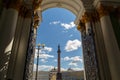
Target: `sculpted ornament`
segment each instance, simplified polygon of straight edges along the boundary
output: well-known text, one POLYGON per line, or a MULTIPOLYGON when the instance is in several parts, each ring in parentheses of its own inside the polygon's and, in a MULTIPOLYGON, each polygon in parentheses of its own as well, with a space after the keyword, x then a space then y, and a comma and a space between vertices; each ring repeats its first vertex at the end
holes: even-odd
POLYGON ((101 4, 97 10, 99 14, 99 16, 100 18, 107 15, 113 10, 113 6, 104 6, 101 4))
POLYGON ((78 24, 77 28, 79 31, 84 31, 85 29, 85 25, 80 19, 79 26, 78 24))
POLYGON ((34 0, 33 3, 34 12, 35 11, 37 11, 40 7, 42 0, 34 0))
POLYGON ((87 12, 85 12, 83 16, 83 20, 86 24, 86 22, 90 22, 92 19, 91 20, 92 16, 91 18, 91 13, 87 12))

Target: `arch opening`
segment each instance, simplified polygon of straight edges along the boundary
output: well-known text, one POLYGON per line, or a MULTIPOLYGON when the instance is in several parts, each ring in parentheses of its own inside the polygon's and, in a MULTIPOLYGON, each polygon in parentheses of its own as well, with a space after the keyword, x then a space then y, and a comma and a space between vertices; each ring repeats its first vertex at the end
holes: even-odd
MULTIPOLYGON (((62 50, 61 57, 61 69, 66 71, 64 74, 66 75, 67 69, 70 70, 74 70, 74 73, 76 70, 77 74, 73 76, 75 77, 73 78, 77 78, 76 75, 80 75, 81 78, 83 78, 83 61, 82 54, 81 39, 80 34, 79 30, 78 32, 74 23, 76 16, 68 10, 63 8, 50 8, 46 10, 45 9, 42 15, 43 21, 41 23, 39 28, 38 29, 37 41, 36 44, 40 43, 38 42, 46 44, 46 47, 44 48, 48 48, 51 49, 51 52, 48 52, 50 51, 44 53, 44 51, 39 51, 43 53, 41 56, 45 56, 45 55, 49 56, 51 62, 49 62, 49 64, 51 63, 52 65, 50 70, 55 69, 57 66, 57 57, 55 57, 57 54, 57 45, 60 44, 61 46, 61 52, 62 50), (54 61, 52 63, 52 57, 54 61), (52 13, 48 12, 51 10, 52 13), (54 49, 53 52, 52 51, 52 49, 54 49), (78 72, 81 71, 82 69, 82 72, 78 72), (57 12, 57 16, 56 14, 57 12), (80 67, 77 67, 78 66, 80 67)), ((50 66, 47 66, 44 65, 47 61, 41 57, 40 62, 41 62, 41 66, 39 66, 40 68, 45 67, 49 68, 48 67, 50 66), (43 61, 43 65, 42 63, 43 61)), ((45 70, 40 70, 40 74, 44 73, 45 70)), ((35 73, 32 74, 35 75, 35 73)), ((36 64, 36 59, 35 62, 36 64)), ((47 74, 46 72, 45 74, 47 74)), ((72 73, 71 75, 73 75, 72 73)))

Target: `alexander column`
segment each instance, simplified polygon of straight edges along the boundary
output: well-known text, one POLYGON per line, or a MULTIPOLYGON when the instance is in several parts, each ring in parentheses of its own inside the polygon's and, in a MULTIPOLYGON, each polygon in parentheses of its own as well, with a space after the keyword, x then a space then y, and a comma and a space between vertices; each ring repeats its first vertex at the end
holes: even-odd
POLYGON ((58 52, 57 50, 58 56, 58 66, 57 77, 56 76, 57 79, 55 80, 62 80, 62 75, 60 71, 61 71, 60 68, 60 56, 61 50, 60 49, 60 45, 58 45, 58 52))

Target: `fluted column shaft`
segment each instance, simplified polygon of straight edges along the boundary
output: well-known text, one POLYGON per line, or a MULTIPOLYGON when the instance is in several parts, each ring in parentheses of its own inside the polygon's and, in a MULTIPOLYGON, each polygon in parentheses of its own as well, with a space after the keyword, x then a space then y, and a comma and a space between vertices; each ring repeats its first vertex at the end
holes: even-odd
POLYGON ((120 50, 119 50, 115 35, 114 33, 112 24, 110 18, 109 13, 105 7, 101 6, 98 8, 98 10, 100 17, 100 21, 103 34, 104 42, 105 42, 105 46, 107 54, 106 54, 108 58, 108 61, 110 69, 112 80, 119 80, 120 78, 119 73, 120 75, 120 68, 119 70, 120 64, 120 57, 119 59, 120 53, 119 55, 120 51, 120 50))
POLYGON ((21 0, 20 1, 16 1, 14 2, 11 0, 8 2, 10 3, 6 2, 4 4, 4 8, 2 14, 0 25, 0 32, 2 35, 0 39, 0 76, 2 80, 4 80, 6 77, 8 66, 9 65, 10 55, 12 54, 11 49, 12 51, 12 46, 13 44, 15 31, 18 17, 19 9, 21 2, 21 0), (14 5, 17 3, 19 5, 14 5))

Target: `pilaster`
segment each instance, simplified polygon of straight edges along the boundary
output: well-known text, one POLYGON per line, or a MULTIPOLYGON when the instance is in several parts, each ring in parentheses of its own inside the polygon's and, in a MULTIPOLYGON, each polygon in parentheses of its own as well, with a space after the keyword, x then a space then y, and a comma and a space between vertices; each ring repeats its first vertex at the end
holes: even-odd
POLYGON ((94 35, 92 23, 92 16, 91 18, 92 15, 91 14, 93 13, 85 12, 84 15, 83 15, 81 20, 80 21, 80 25, 79 23, 78 30, 82 31, 81 32, 82 37, 83 51, 84 62, 85 68, 85 74, 86 80, 98 80, 99 78, 98 69, 98 65, 97 61, 96 52, 94 40, 94 35))
POLYGON ((39 16, 36 14, 38 13, 34 14, 34 16, 32 20, 32 23, 30 29, 30 33, 28 43, 27 53, 26 56, 25 67, 24 80, 28 79, 26 80, 31 79, 32 79, 33 70, 34 60, 35 50, 36 46, 35 48, 36 44, 36 39, 37 29, 39 22, 39 16))

